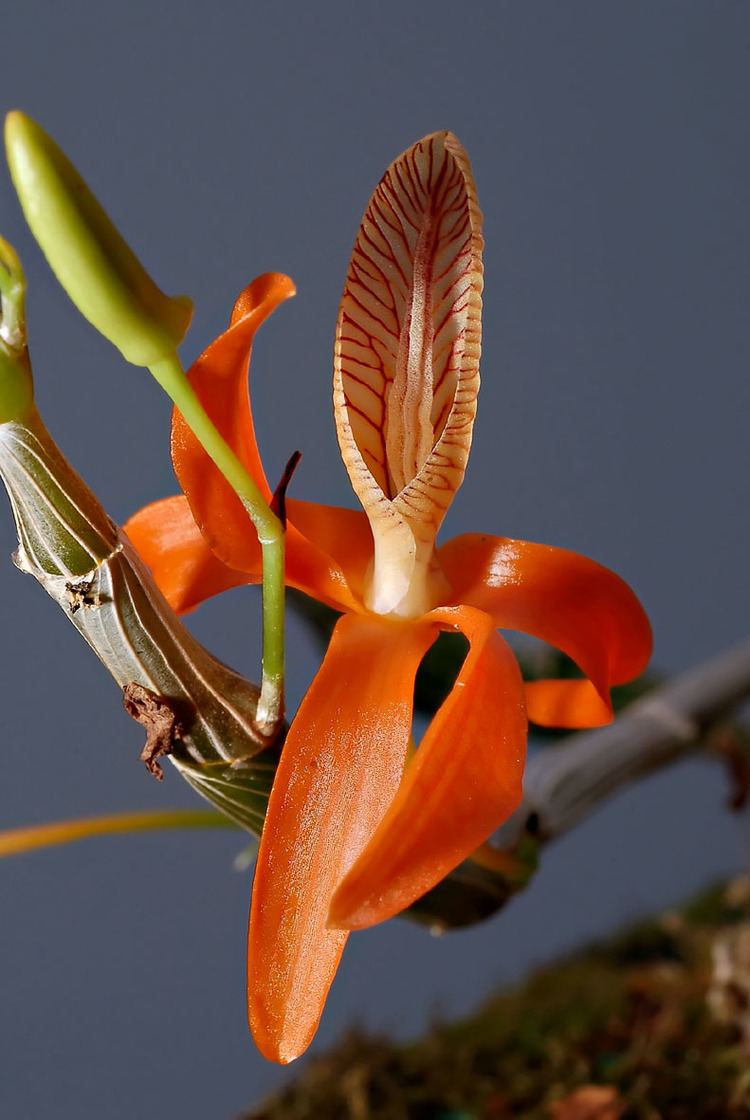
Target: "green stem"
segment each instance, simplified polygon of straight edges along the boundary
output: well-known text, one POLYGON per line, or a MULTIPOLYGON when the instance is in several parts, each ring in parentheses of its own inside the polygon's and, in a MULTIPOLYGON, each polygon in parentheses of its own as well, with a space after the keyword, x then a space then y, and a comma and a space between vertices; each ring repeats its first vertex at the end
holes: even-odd
POLYGON ((223 438, 204 409, 189 381, 176 353, 150 367, 151 373, 170 397, 196 438, 240 499, 257 532, 262 552, 263 576, 262 600, 263 606, 263 659, 261 689, 257 713, 258 730, 271 736, 283 717, 284 647, 284 529, 279 519, 272 511, 251 475, 223 438))

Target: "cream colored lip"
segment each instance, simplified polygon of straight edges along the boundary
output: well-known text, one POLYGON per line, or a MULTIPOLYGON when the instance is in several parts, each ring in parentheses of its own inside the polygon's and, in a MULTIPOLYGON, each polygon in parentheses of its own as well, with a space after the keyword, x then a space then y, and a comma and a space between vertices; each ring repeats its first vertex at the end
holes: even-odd
POLYGON ((424 138, 401 155, 386 172, 370 200, 355 243, 340 307, 334 360, 334 408, 340 448, 352 485, 371 522, 375 560, 366 604, 374 611, 411 617, 435 605, 440 583, 434 553, 435 538, 450 502, 462 482, 469 453, 478 392, 481 339, 482 246, 481 221, 470 164, 462 145, 450 132, 440 132, 424 138))

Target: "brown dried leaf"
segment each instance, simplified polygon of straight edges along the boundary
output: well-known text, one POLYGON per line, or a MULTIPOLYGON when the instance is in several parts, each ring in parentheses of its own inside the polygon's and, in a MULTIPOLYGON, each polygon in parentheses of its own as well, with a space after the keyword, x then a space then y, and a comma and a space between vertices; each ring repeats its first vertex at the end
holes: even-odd
POLYGON ((143 725, 146 731, 146 742, 140 756, 150 773, 158 780, 163 780, 163 772, 158 759, 171 753, 175 743, 181 736, 181 726, 173 702, 166 698, 155 693, 136 682, 130 682, 123 687, 123 705, 127 713, 135 720, 143 725))
POLYGON ((614 1087, 589 1085, 580 1088, 567 1097, 550 1105, 550 1120, 619 1120, 623 1113, 624 1103, 614 1087))

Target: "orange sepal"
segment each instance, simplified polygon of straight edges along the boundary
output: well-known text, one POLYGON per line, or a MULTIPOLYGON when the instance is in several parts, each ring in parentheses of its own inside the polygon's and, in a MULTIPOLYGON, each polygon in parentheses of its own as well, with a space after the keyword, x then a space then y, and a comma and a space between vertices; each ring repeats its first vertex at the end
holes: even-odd
POLYGON ((328 910, 334 890, 366 845, 396 793, 402 774, 411 729, 414 679, 419 662, 438 634, 434 624, 391 622, 372 615, 345 615, 337 622, 326 657, 293 722, 282 751, 262 834, 253 889, 248 948, 248 1002, 250 1027, 259 1049, 269 1059, 286 1063, 300 1055, 312 1040, 348 934, 327 928, 328 910))
POLYGON ((195 523, 186 498, 180 495, 156 501, 138 511, 125 523, 124 528, 134 547, 151 572, 160 590, 175 611, 186 614, 208 598, 236 586, 261 580, 261 549, 255 536, 256 560, 254 573, 236 571, 228 567, 214 555, 195 523))
MULTIPOLYGON (((263 470, 255 435, 248 390, 248 370, 253 341, 257 329, 281 303, 295 294, 293 282, 284 274, 270 273, 258 277, 240 295, 235 304, 229 326, 198 358, 188 373, 190 382, 210 418, 247 469, 266 498, 270 498, 271 492, 263 470)), ((247 514, 239 499, 197 440, 176 408, 172 422, 172 460, 179 483, 188 500, 196 521, 215 554, 230 567, 239 570, 254 570, 257 542, 247 514)))
POLYGON ((526 704, 529 721, 543 727, 581 729, 598 727, 608 724, 613 719, 613 708, 608 694, 605 700, 589 679, 541 679, 525 683, 526 704))
MULTIPOLYGON (((260 583, 262 579, 262 554, 254 529, 248 524, 249 546, 246 552, 246 570, 237 571, 226 566, 213 552, 196 524, 186 498, 181 495, 155 501, 133 514, 124 527, 136 550, 149 568, 159 588, 177 613, 188 613, 208 598, 239 585, 260 583)), ((308 538, 290 524, 287 535, 285 580, 287 584, 339 610, 359 610, 361 590, 372 550, 371 534, 365 515, 361 512, 290 500, 287 505, 290 512, 309 532, 308 538), (316 545, 319 540, 324 550, 334 549, 346 559, 342 567, 330 562, 316 545)))
POLYGON ((365 579, 373 554, 373 541, 368 519, 363 511, 330 506, 287 498, 286 580, 288 584, 341 611, 361 611, 365 579))
POLYGON ((470 604, 493 615, 496 626, 531 634, 562 650, 575 661, 589 681, 539 681, 527 685, 528 719, 546 726, 593 727, 612 720, 610 686, 632 680, 644 670, 651 656, 652 640, 650 625, 637 596, 619 576, 596 562, 568 550, 506 538, 467 533, 450 541, 439 550, 440 562, 451 585, 453 602, 470 604))
MULTIPOLYGON (((248 371, 255 332, 280 303, 294 295, 293 282, 283 274, 271 273, 258 277, 237 297, 229 327, 197 359, 187 376, 211 419, 250 473, 268 501, 271 495, 256 442, 248 386, 248 371)), ((288 583, 342 610, 358 609, 364 575, 372 555, 372 541, 365 513, 288 500, 287 565, 288 583)), ((172 426, 172 456, 174 468, 196 522, 215 555, 233 570, 247 572, 247 582, 257 582, 259 549, 255 530, 241 502, 185 423, 179 411, 174 410, 172 426)))
POLYGON ((520 670, 507 642, 496 632, 492 617, 469 607, 437 609, 422 620, 435 622, 445 629, 458 629, 468 637, 471 647, 451 693, 437 712, 406 771, 396 798, 364 851, 334 894, 329 915, 331 927, 353 929, 373 925, 403 910, 448 874, 512 814, 520 802, 526 745, 526 719, 520 670))

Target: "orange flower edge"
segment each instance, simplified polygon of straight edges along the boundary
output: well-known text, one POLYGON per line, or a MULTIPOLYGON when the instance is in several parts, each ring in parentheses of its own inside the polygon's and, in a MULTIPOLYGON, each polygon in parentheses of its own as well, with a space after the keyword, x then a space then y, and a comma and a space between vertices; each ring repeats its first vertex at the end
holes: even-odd
POLYGON ((260 1049, 267 1057, 287 1063, 305 1050, 314 1033, 348 934, 328 928, 328 906, 338 884, 366 846, 399 789, 411 731, 414 677, 420 660, 437 635, 427 623, 408 626, 368 615, 348 614, 339 619, 324 660, 293 721, 282 753, 269 804, 256 865, 250 920, 248 952, 248 999, 250 1028, 260 1049))
MULTIPOLYGON (((562 549, 471 533, 436 548, 436 534, 463 478, 471 442, 479 382, 482 277, 480 216, 468 156, 451 133, 437 133, 417 143, 390 166, 371 198, 356 241, 339 312, 334 360, 334 411, 342 456, 364 512, 288 501, 287 582, 343 612, 322 665, 289 729, 272 792, 256 867, 248 943, 248 1005, 251 1030, 263 1054, 285 1063, 302 1053, 313 1037, 349 931, 374 924, 399 912, 435 885, 503 823, 520 802, 528 718, 543 725, 589 728, 611 720, 610 686, 638 675, 652 650, 649 623, 635 595, 619 577, 592 561, 562 549), (408 764, 414 677, 421 659, 441 629, 460 629, 469 640, 470 650, 453 688, 408 764), (500 628, 526 631, 563 649, 581 669, 584 679, 525 683, 500 628)), ((125 526, 171 603, 182 611, 233 585, 261 580, 260 549, 241 506, 176 413, 173 424, 173 460, 185 496, 146 507, 125 526)), ((216 425, 266 493, 270 494, 255 440, 246 379, 253 337, 259 323, 295 290, 288 278, 272 273, 251 284, 238 299, 229 328, 197 361, 189 376, 216 425)))

